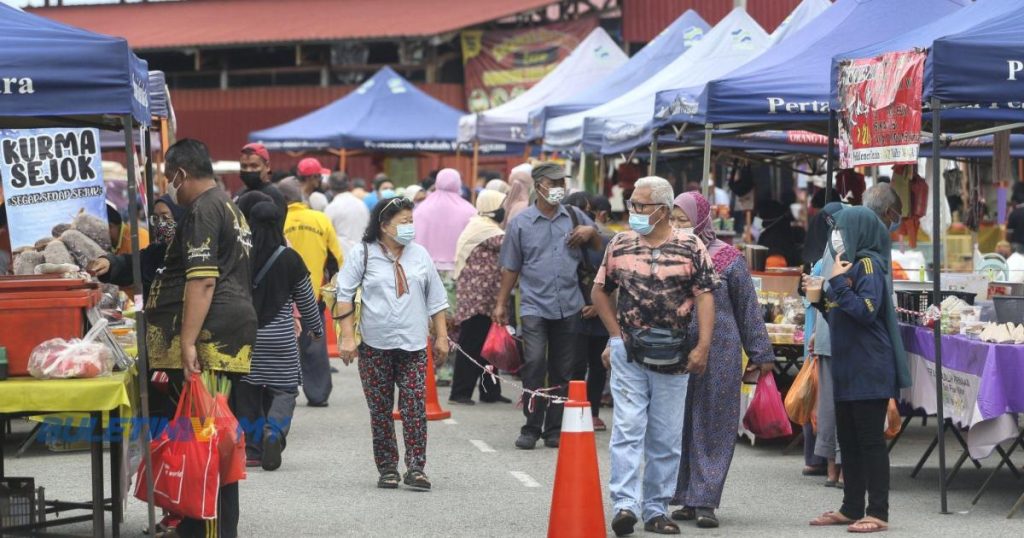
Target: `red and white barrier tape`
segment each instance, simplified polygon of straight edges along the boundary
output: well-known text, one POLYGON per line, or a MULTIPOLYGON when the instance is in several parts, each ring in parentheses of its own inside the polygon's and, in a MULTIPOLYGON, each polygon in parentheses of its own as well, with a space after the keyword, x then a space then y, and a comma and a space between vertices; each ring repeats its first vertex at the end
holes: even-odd
POLYGON ((564 404, 569 400, 565 397, 549 394, 549 392, 560 390, 564 388, 562 385, 551 387, 536 389, 528 389, 519 384, 503 378, 497 373, 497 369, 492 365, 485 366, 469 354, 455 342, 449 339, 450 347, 460 353, 478 367, 495 382, 499 381, 512 386, 520 390, 523 394, 517 404, 517 408, 526 405, 530 412, 534 412, 535 400, 537 397, 546 398, 553 404, 564 404))

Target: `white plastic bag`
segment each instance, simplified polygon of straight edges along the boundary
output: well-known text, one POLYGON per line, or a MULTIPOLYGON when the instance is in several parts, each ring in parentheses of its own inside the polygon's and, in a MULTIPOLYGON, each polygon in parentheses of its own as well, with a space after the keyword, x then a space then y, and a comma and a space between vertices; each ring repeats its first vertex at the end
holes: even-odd
POLYGON ((81 339, 67 340, 56 338, 45 341, 34 348, 28 362, 29 374, 40 379, 69 378, 88 378, 109 375, 113 369, 114 361, 112 353, 104 344, 95 341, 107 326, 106 320, 101 320, 81 339))

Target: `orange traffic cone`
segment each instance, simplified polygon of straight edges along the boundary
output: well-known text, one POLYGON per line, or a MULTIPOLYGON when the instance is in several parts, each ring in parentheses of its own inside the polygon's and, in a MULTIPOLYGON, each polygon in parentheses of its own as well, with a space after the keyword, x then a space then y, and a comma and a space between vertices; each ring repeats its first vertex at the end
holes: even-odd
MULTIPOLYGON (((434 371, 432 346, 429 340, 426 350, 427 354, 426 375, 425 381, 426 413, 428 420, 443 420, 451 417, 451 412, 442 408, 438 398, 434 371)), ((400 412, 396 410, 393 413, 393 420, 401 420, 400 412)))
POLYGON ((324 319, 326 320, 326 331, 328 356, 331 358, 340 358, 340 351, 338 343, 336 323, 331 317, 328 311, 324 319))
POLYGON ((586 381, 570 381, 568 401, 564 406, 559 450, 548 531, 548 538, 585 538, 606 535, 602 494, 591 410, 586 394, 586 381))

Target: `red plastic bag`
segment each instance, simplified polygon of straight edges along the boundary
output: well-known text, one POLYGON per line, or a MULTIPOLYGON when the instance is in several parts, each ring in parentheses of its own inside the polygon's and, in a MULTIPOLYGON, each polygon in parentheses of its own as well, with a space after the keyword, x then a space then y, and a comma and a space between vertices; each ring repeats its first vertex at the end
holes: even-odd
MULTIPOLYGON (((156 440, 151 442, 155 504, 175 514, 194 519, 216 519, 217 507, 220 485, 220 458, 218 452, 219 443, 215 415, 215 401, 198 376, 194 374, 187 379, 181 393, 174 419, 156 440)), ((144 502, 147 498, 144 460, 137 470, 135 496, 144 502)))
POLYGON ((74 338, 70 340, 59 338, 46 340, 34 348, 28 360, 28 370, 30 375, 39 379, 87 378, 110 375, 115 362, 112 354, 106 345, 96 341, 107 325, 106 320, 101 320, 81 339, 74 338))
POLYGON ((792 427, 781 396, 772 373, 766 373, 761 375, 758 381, 754 396, 743 419, 743 425, 758 438, 770 439, 792 435, 792 427))
POLYGON ((220 476, 222 485, 230 485, 246 478, 246 445, 244 432, 240 430, 238 421, 230 409, 228 404, 227 397, 223 394, 218 394, 215 398, 215 421, 218 438, 218 450, 220 458, 220 476))
POLYGON ((497 368, 507 372, 514 373, 518 371, 522 364, 518 348, 515 340, 506 326, 492 322, 481 353, 482 357, 497 368))

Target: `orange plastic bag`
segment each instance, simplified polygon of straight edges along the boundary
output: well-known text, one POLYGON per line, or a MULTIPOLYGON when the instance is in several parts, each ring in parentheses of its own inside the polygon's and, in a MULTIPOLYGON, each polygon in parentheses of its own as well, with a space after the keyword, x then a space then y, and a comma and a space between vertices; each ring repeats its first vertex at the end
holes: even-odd
POLYGON ((770 439, 792 435, 792 425, 786 412, 781 396, 774 379, 774 374, 769 372, 761 375, 758 381, 755 393, 744 417, 743 422, 744 427, 759 438, 770 439))
POLYGON ((218 437, 218 449, 220 461, 221 485, 230 485, 246 478, 246 467, 245 434, 239 429, 239 424, 229 407, 227 397, 223 394, 218 394, 215 398, 214 416, 218 437))
POLYGON ((902 419, 895 399, 889 399, 884 435, 886 440, 892 440, 899 434, 902 429, 902 419))
POLYGON ((788 417, 795 423, 799 425, 810 423, 817 403, 819 368, 817 356, 811 355, 804 362, 791 387, 785 398, 784 404, 788 417))

